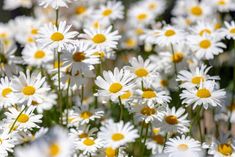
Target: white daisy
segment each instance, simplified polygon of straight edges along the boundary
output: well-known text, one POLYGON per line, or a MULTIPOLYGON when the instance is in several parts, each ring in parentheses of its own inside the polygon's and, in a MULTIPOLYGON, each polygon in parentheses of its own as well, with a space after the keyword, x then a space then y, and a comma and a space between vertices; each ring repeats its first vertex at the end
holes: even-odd
POLYGON ((3 8, 6 10, 13 10, 20 7, 29 8, 31 8, 33 3, 32 0, 4 0, 4 3, 3 8))
POLYGON ((72 26, 70 25, 66 25, 66 21, 63 21, 59 23, 58 28, 56 26, 51 23, 50 24, 46 24, 39 29, 39 32, 36 40, 42 47, 43 48, 47 47, 47 46, 52 49, 58 49, 58 51, 60 51, 65 48, 69 45, 74 44, 74 37, 78 35, 78 32, 74 31, 69 31, 72 26))
POLYGON ((213 81, 208 81, 204 82, 201 82, 199 88, 191 88, 184 90, 183 91, 180 95, 181 99, 183 99, 182 103, 184 103, 188 105, 186 106, 193 105, 193 108, 195 108, 202 105, 206 109, 210 106, 214 107, 223 105, 222 104, 222 102, 225 97, 226 93, 224 90, 225 89, 218 89, 217 84, 213 81))
POLYGON ((11 133, 9 135, 8 130, 1 130, 4 128, 1 128, 0 133, 0 155, 1 157, 5 157, 9 156, 9 153, 7 152, 13 152, 13 147, 14 149, 16 141, 15 137, 15 134, 11 133))
POLYGON ((136 138, 138 138, 139 137, 138 132, 135 128, 134 130, 134 126, 129 123, 124 124, 123 120, 117 123, 116 123, 111 120, 107 120, 100 129, 100 132, 98 133, 98 137, 104 141, 104 145, 107 147, 117 148, 130 142, 134 142, 136 138))
POLYGON ((61 7, 68 7, 68 3, 69 3, 73 0, 37 0, 39 1, 39 5, 45 7, 45 8, 50 6, 51 7, 55 9, 59 9, 61 7))
POLYGON ((230 23, 226 21, 225 22, 225 27, 227 27, 222 29, 227 39, 231 39, 231 37, 234 41, 235 39, 235 22, 233 21, 230 22, 230 23))
POLYGON ((118 97, 124 94, 125 94, 126 91, 128 91, 133 88, 134 84, 134 82, 132 82, 134 77, 129 71, 121 69, 115 68, 113 73, 110 71, 104 71, 103 74, 104 79, 100 76, 97 77, 95 81, 96 85, 102 89, 99 89, 97 94, 100 96, 109 97, 110 97, 112 101, 117 100, 118 97))
POLYGON ((11 97, 11 96, 13 93, 12 85, 11 82, 8 77, 3 77, 5 78, 1 78, 0 83, 0 108, 7 107, 11 106, 12 105, 16 102, 14 98, 11 97))
POLYGON ((166 146, 164 152, 169 154, 169 157, 189 156, 194 157, 201 157, 201 150, 202 152, 201 146, 199 141, 197 141, 190 137, 185 137, 183 134, 181 137, 171 138, 166 142, 166 146))

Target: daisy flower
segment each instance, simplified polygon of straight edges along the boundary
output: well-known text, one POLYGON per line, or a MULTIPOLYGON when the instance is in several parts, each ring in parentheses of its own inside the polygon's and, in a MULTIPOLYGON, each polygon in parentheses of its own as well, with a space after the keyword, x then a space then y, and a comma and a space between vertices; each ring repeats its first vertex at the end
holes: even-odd
POLYGON ((183 101, 181 102, 187 104, 187 106, 192 105, 193 105, 193 109, 194 109, 198 106, 204 105, 203 106, 206 110, 210 106, 214 107, 223 105, 222 104, 222 102, 225 97, 226 93, 224 90, 225 89, 218 89, 217 84, 213 81, 208 81, 201 83, 198 89, 196 88, 191 88, 183 90, 180 96, 183 101))
POLYGON ((110 26, 110 27, 102 29, 103 28, 93 29, 84 29, 85 34, 82 34, 78 36, 83 39, 89 44, 93 46, 98 50, 103 51, 101 50, 106 50, 115 49, 117 46, 118 42, 117 42, 121 37, 122 36, 118 35, 118 31, 117 30, 112 32, 112 26, 110 26))
POLYGON ((222 29, 227 39, 231 39, 231 37, 234 41, 235 39, 235 22, 233 21, 230 22, 230 23, 226 21, 225 22, 225 27, 227 27, 222 29))
POLYGON ((206 65, 202 64, 200 67, 190 68, 190 71, 186 70, 181 70, 178 75, 176 80, 180 82, 180 86, 181 88, 185 88, 189 89, 200 85, 201 82, 204 82, 209 80, 214 81, 212 80, 217 80, 221 79, 217 76, 212 76, 208 75, 208 73, 211 68, 212 67, 207 67, 206 65))
POLYGON ((166 7, 165 5, 166 5, 164 0, 147 0, 143 1, 140 1, 140 6, 144 6, 147 10, 151 11, 155 16, 157 16, 161 14, 162 14, 166 7))
POLYGON ((42 78, 41 73, 33 72, 31 75, 29 70, 27 70, 25 75, 23 72, 20 72, 20 73, 19 77, 14 77, 12 81, 12 86, 15 98, 16 98, 19 103, 27 102, 27 105, 31 105, 33 101, 38 102, 42 102, 45 95, 43 94, 48 91, 49 91, 50 88, 48 87, 47 86, 45 82, 45 77, 43 77, 42 78))
POLYGON ((20 7, 29 8, 31 8, 33 3, 32 0, 24 0, 26 1, 22 0, 24 1, 20 0, 4 0, 4 3, 3 8, 6 10, 13 10, 20 7))
POLYGON ((224 43, 220 42, 216 39, 210 36, 206 35, 202 36, 190 36, 188 39, 190 44, 190 48, 191 48, 193 52, 195 52, 196 57, 200 59, 205 59, 207 60, 212 59, 217 55, 224 52, 223 48, 226 48, 226 45, 224 43))
POLYGON ((230 0, 216 0, 212 1, 208 0, 206 1, 208 4, 213 3, 213 7, 214 7, 221 12, 225 12, 234 11, 235 3, 234 1, 230 0))
POLYGON ((123 120, 117 123, 116 123, 111 120, 107 120, 100 129, 100 132, 98 133, 98 137, 104 141, 104 146, 107 147, 117 148, 130 142, 134 142, 135 140, 135 139, 139 137, 138 132, 135 128, 134 130, 134 126, 129 123, 124 124, 123 120))
POLYGON ((95 68, 92 66, 99 63, 99 59, 98 56, 93 55, 97 50, 90 46, 88 43, 81 41, 82 42, 77 42, 76 45, 70 48, 69 48, 68 52, 62 53, 61 59, 62 57, 63 66, 67 67, 68 65, 71 69, 72 75, 75 75, 78 71, 82 71, 87 68, 91 69, 95 68))
POLYGON ((159 134, 155 135, 153 135, 150 140, 149 138, 146 143, 146 145, 147 149, 151 149, 152 151, 153 156, 155 154, 159 154, 163 152, 164 142, 165 144, 165 139, 163 135, 159 134))
POLYGON ((15 102, 15 101, 11 96, 13 93, 12 85, 10 79, 7 77, 3 77, 2 79, 1 77, 0 84, 0 108, 7 107, 8 107, 14 104, 15 102))
POLYGON ((23 50, 22 53, 22 57, 23 59, 28 65, 35 66, 39 67, 44 65, 44 63, 47 63, 53 60, 53 52, 49 49, 45 48, 41 48, 35 44, 34 43, 32 44, 27 44, 23 50))
POLYGON ((32 104, 31 105, 36 107, 37 112, 39 113, 43 113, 43 111, 48 110, 50 110, 55 104, 56 106, 57 101, 56 103, 57 95, 52 91, 48 92, 43 93, 42 101, 40 102, 32 101, 32 104))
POLYGON ((48 24, 46 24, 42 27, 39 29, 39 33, 36 40, 42 47, 43 48, 48 47, 52 49, 58 49, 58 51, 60 51, 65 48, 69 45, 74 44, 74 37, 78 35, 78 32, 74 31, 69 31, 72 26, 70 25, 66 25, 66 21, 63 21, 59 23, 58 28, 54 25, 52 23, 48 24))
POLYGON ((199 141, 197 141, 190 137, 185 137, 183 134, 181 137, 171 138, 166 142, 166 146, 164 152, 169 154, 169 157, 189 156, 194 157, 201 157, 201 150, 202 152, 201 146, 199 141))
POLYGON ((55 9, 59 9, 61 7, 68 7, 68 3, 69 3, 73 0, 39 0, 39 5, 45 7, 45 8, 50 6, 51 7, 55 9))
POLYGON ((111 20, 122 19, 123 17, 124 12, 122 11, 124 11, 124 7, 120 1, 106 1, 108 2, 104 5, 100 5, 100 7, 97 11, 97 18, 100 19, 104 19, 109 21, 111 20))
POLYGON ((125 69, 130 70, 131 73, 133 73, 137 81, 147 80, 156 78, 158 74, 156 71, 157 70, 156 65, 152 63, 150 59, 146 59, 144 62, 144 59, 140 56, 136 57, 132 57, 134 58, 130 59, 129 64, 130 62, 131 66, 126 66, 125 69))
POLYGON ((9 111, 4 114, 8 117, 7 118, 8 123, 11 123, 11 128, 15 120, 16 120, 15 126, 16 130, 24 130, 24 131, 28 130, 32 130, 34 128, 39 128, 39 125, 37 125, 43 121, 41 121, 42 115, 38 114, 36 115, 33 113, 35 108, 33 107, 29 107, 29 108, 25 110, 23 109, 26 107, 22 105, 21 110, 17 110, 17 109, 13 107, 8 109, 9 111), (21 111, 24 110, 24 111, 23 112, 21 111))
POLYGON ((189 120, 186 119, 188 115, 189 114, 185 113, 185 109, 181 107, 177 111, 175 107, 171 108, 173 109, 167 108, 163 113, 161 119, 161 121, 156 123, 156 126, 158 126, 163 130, 167 132, 177 132, 182 134, 189 131, 188 126, 189 128, 189 120))
POLYGON ((155 43, 161 46, 170 46, 172 43, 172 45, 177 44, 183 41, 184 41, 185 33, 184 35, 183 31, 172 26, 168 25, 166 26, 165 26, 160 30, 159 31, 156 35, 156 39, 155 43))
POLYGON ((126 93, 124 92, 131 90, 134 86, 134 82, 132 82, 134 77, 129 71, 123 69, 119 70, 118 68, 115 68, 113 73, 110 71, 104 71, 103 74, 104 79, 100 76, 97 77, 95 81, 95 83, 98 87, 102 88, 98 90, 97 95, 99 96, 110 97, 112 101, 117 100, 118 97, 124 94, 126 93))
POLYGON ((83 151, 84 156, 85 155, 94 154, 98 149, 102 148, 103 144, 103 141, 101 139, 97 138, 96 139, 92 137, 86 137, 82 139, 81 140, 76 142, 76 148, 79 150, 83 151))
POLYGON ((10 154, 7 152, 11 152, 12 153, 13 151, 13 147, 14 149, 16 141, 15 138, 15 134, 11 133, 9 135, 8 130, 2 130, 3 128, 0 131, 0 156, 2 157, 6 157, 10 154))

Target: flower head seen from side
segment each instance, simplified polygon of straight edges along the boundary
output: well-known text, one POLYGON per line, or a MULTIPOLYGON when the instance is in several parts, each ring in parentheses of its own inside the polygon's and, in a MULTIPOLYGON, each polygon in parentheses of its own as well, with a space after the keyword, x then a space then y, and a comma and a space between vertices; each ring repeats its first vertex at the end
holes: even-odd
POLYGON ((205 109, 208 109, 209 105, 211 107, 221 106, 224 98, 225 98, 226 92, 225 93, 224 89, 219 89, 217 88, 217 84, 213 81, 207 81, 205 82, 201 82, 200 86, 197 89, 196 87, 192 88, 188 88, 184 90, 183 91, 180 95, 180 96, 183 101, 182 103, 184 103, 188 105, 193 105, 193 108, 195 108, 202 105, 205 109))
POLYGON ((68 3, 69 3, 73 0, 39 0, 39 5, 45 7, 45 8, 50 6, 51 7, 55 9, 59 9, 61 7, 68 7, 68 3))
POLYGON ((100 76, 97 77, 95 81, 96 85, 102 89, 98 89, 97 95, 99 96, 110 97, 112 101, 117 100, 118 97, 124 94, 125 94, 126 91, 128 91, 134 87, 134 83, 133 80, 134 76, 128 71, 123 69, 119 70, 120 69, 116 68, 115 67, 114 72, 108 71, 104 71, 103 74, 104 79, 100 76))
POLYGON ((13 149, 16 143, 16 139, 14 135, 16 134, 11 133, 9 134, 7 129, 5 130, 2 129, 4 128, 1 128, 0 133, 0 156, 3 157, 7 157, 9 154, 9 152, 13 152, 13 149))
POLYGON ((98 133, 98 137, 104 141, 104 146, 108 147, 117 148, 131 142, 135 141, 135 139, 139 137, 138 132, 135 128, 134 130, 134 126, 128 122, 129 123, 124 124, 123 120, 117 123, 113 122, 113 120, 107 120, 100 129, 100 132, 98 133))
POLYGON ((14 94, 13 91, 11 80, 7 77, 4 77, 0 79, 0 108, 4 107, 8 107, 14 104, 15 102, 14 98, 12 98, 12 94, 14 94))
POLYGON ((31 75, 29 70, 27 70, 25 75, 23 72, 20 72, 19 77, 14 77, 14 79, 12 81, 12 86, 14 93, 15 98, 17 99, 19 103, 23 103, 26 102, 28 106, 32 104, 33 100, 35 102, 42 102, 43 97, 45 96, 44 93, 48 91, 49 91, 50 88, 46 85, 45 81, 45 77, 42 77, 41 73, 33 72, 31 75))
POLYGON ((225 27, 227 27, 222 29, 224 34, 227 39, 231 39, 235 40, 235 22, 233 21, 229 22, 225 21, 225 27))
POLYGON ((118 35, 118 31, 112 31, 112 26, 110 26, 107 28, 89 29, 84 29, 85 34, 82 34, 78 36, 86 42, 93 46, 98 50, 100 51, 104 50, 108 50, 117 48, 118 41, 121 37, 122 36, 118 35))
POLYGON ((202 149, 199 141, 197 141, 190 137, 185 137, 185 135, 180 136, 182 137, 171 138, 166 142, 166 146, 164 152, 169 154, 169 157, 189 156, 194 157, 201 157, 202 154, 201 153, 202 149))
POLYGON ((42 47, 43 48, 49 47, 51 49, 58 49, 58 51, 60 51, 65 48, 69 45, 73 45, 75 41, 75 39, 74 39, 78 34, 78 32, 74 31, 69 31, 72 26, 66 24, 66 21, 63 21, 59 23, 58 28, 54 25, 52 23, 46 24, 39 29, 39 32, 37 36, 37 40, 36 40, 42 47))

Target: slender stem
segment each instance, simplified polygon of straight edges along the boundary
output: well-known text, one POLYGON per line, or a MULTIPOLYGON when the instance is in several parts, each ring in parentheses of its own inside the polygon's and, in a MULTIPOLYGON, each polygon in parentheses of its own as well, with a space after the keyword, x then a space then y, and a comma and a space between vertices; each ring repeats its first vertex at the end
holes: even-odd
POLYGON ((69 93, 70 83, 70 79, 69 77, 67 88, 67 96, 66 109, 67 110, 66 115, 66 126, 68 123, 68 121, 69 117, 68 119, 69 115, 69 101, 70 103, 69 98, 69 93))
POLYGON ((55 24, 58 29, 59 14, 59 9, 56 9, 56 19, 55 24))
POLYGON ((202 129, 201 124, 201 120, 199 118, 198 122, 199 128, 200 140, 202 144, 203 141, 202 129))
POLYGON ((82 85, 81 94, 81 105, 83 103, 84 97, 84 85, 82 85))
POLYGON ((164 138, 165 142, 164 140, 163 151, 164 149, 165 148, 168 136, 168 135, 167 131, 164 138))
POLYGON ((145 153, 145 146, 148 134, 149 124, 148 122, 147 125, 147 126, 144 138, 143 147, 143 157, 145 153))
POLYGON ((120 96, 117 98, 119 99, 120 111, 120 116, 119 120, 120 122, 123 118, 123 107, 122 102, 120 96))
POLYGON ((15 125, 17 121, 23 112, 26 110, 27 106, 25 106, 21 112, 19 114, 13 123, 8 133, 8 134, 11 133, 14 128, 15 125))
POLYGON ((142 79, 141 81, 141 87, 143 91, 144 89, 144 83, 142 79))
POLYGON ((56 53, 59 55, 57 55, 58 59, 57 57, 58 63, 58 103, 60 110, 60 121, 62 125, 62 112, 63 108, 61 100, 61 84, 60 69, 60 52, 56 53))
MULTIPOLYGON (((175 62, 173 60, 174 66, 174 70, 176 78, 178 73, 177 71, 177 67, 175 62)), ((175 54, 173 44, 171 44, 171 50, 173 58, 175 57, 175 54)))

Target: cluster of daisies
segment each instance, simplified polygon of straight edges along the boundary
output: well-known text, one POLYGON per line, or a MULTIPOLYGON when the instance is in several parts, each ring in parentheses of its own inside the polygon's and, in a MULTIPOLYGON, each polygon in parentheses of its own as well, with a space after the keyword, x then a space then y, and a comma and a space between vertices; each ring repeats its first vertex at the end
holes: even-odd
POLYGON ((124 6, 124 2, 113 0, 4 0, 3 9, 12 11, 18 8, 26 8, 32 11, 32 16, 18 16, 5 23, 0 23, 0 156, 29 157, 172 157, 205 157, 209 156, 220 157, 235 157, 235 69, 234 65, 235 53, 235 23, 234 19, 235 0, 180 0, 176 1, 158 0, 140 0, 124 6), (223 65, 231 67, 234 80, 221 87, 220 82, 227 77, 220 75, 223 65), (165 17, 169 11, 173 15, 171 19, 165 17), (171 10, 170 2, 174 2, 171 10))

